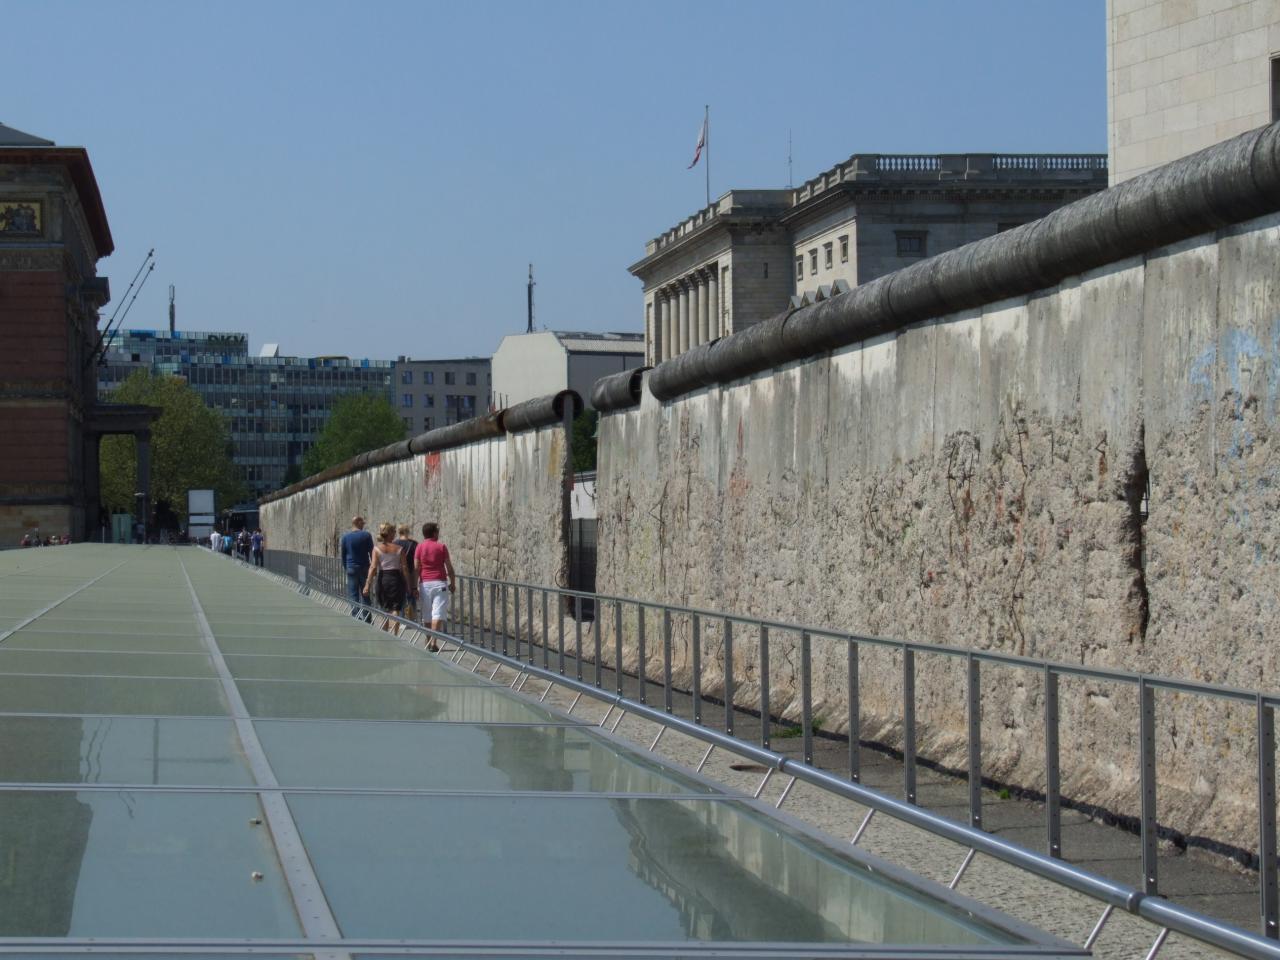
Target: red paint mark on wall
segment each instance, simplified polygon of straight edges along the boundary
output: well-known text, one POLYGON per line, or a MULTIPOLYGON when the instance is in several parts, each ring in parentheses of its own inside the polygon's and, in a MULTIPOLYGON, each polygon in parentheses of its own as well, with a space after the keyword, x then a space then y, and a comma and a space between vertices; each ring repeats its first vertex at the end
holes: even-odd
POLYGON ((439 451, 435 451, 425 455, 424 460, 424 487, 428 487, 431 483, 432 477, 438 475, 440 471, 441 455, 439 451))

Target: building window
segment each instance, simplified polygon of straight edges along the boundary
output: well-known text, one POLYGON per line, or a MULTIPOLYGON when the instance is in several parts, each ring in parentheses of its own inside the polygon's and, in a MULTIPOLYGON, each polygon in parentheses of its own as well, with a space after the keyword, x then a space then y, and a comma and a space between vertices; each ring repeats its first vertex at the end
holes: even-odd
POLYGON ((849 258, 849 239, 847 235, 838 238, 840 246, 840 263, 847 263, 849 258))
POLYGON ((434 371, 423 371, 423 384, 429 385, 434 383, 434 371))
POLYGON ((763 262, 762 267, 762 274, 763 278, 767 279, 769 275, 769 266, 768 262, 763 262))
POLYGON ((795 258, 796 270, 796 281, 803 280, 804 274, 804 263, 803 256, 798 256, 795 258))
POLYGON ((473 372, 465 373, 465 379, 466 385, 473 385, 473 386, 477 384, 477 374, 473 372))
POLYGON ((423 429, 428 430, 432 429, 433 425, 433 417, 423 417, 423 429))
POLYGON ((422 404, 425 408, 434 408, 434 394, 423 395, 422 404))
POLYGON ((824 267, 830 270, 833 266, 833 245, 830 241, 824 244, 824 267))
POLYGON ((411 385, 413 382, 413 371, 406 369, 401 372, 401 383, 405 385, 411 385))
POLYGON ((413 419, 410 417, 403 417, 402 420, 406 431, 411 431, 413 428, 413 419))
POLYGON ((1271 106, 1271 119, 1273 123, 1280 118, 1280 57, 1270 60, 1270 84, 1271 106))
POLYGON ((816 275, 818 271, 818 252, 817 248, 814 248, 809 251, 810 267, 810 275, 816 275))
POLYGON ((454 385, 456 382, 456 374, 453 372, 446 372, 444 375, 444 381, 445 385, 454 385))
POLYGON ((926 231, 895 231, 897 244, 897 255, 901 257, 911 257, 915 258, 927 256, 926 231))
POLYGON ((413 408, 413 394, 409 393, 402 394, 402 407, 407 408, 413 408))

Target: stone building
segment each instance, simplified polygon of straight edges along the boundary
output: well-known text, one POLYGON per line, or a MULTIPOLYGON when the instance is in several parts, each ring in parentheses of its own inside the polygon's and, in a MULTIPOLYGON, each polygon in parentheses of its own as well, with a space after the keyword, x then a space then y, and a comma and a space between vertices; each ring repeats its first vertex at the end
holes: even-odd
POLYGON ((591 388, 600 377, 644 365, 644 337, 640 333, 542 331, 505 336, 492 357, 494 406, 504 407, 569 389, 576 391, 589 409, 591 388))
POLYGON ((1049 155, 956 154, 922 155, 859 154, 794 189, 733 191, 646 244, 646 256, 628 269, 643 282, 646 360, 654 364, 711 339, 737 332, 786 309, 791 298, 857 286, 918 260, 1032 220, 1107 186, 1105 156, 1090 154, 1049 155))
POLYGON ((97 276, 97 261, 113 252, 113 242, 100 192, 85 148, 65 147, 0 124, 0 544, 12 545, 28 532, 81 538, 98 527, 97 451, 100 437, 108 433, 133 433, 138 439, 139 513, 144 519, 149 512, 149 427, 156 412, 150 408, 98 405, 92 368, 100 308, 110 299, 107 278, 97 276))
POLYGON ((1113 184, 1280 118, 1280 4, 1273 0, 1107 0, 1108 151, 1113 184))
POLYGON ((412 435, 465 420, 487 412, 490 406, 491 388, 490 359, 478 357, 434 360, 415 360, 401 356, 394 363, 394 403, 401 414, 408 434, 412 435))

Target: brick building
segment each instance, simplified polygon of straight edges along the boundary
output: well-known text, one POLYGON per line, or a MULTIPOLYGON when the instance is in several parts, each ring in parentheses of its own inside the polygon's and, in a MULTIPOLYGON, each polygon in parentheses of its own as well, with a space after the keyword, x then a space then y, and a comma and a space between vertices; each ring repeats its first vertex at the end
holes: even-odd
MULTIPOLYGON (((140 461, 147 456, 151 415, 148 408, 98 408, 91 357, 97 341, 98 309, 110 299, 107 279, 97 275, 97 261, 113 252, 113 243, 100 192, 85 148, 67 147, 0 125, 0 544, 10 545, 32 530, 81 538, 97 525, 97 439, 105 433, 128 432, 140 437, 140 461)), ((146 464, 139 462, 143 512, 148 500, 146 464)))

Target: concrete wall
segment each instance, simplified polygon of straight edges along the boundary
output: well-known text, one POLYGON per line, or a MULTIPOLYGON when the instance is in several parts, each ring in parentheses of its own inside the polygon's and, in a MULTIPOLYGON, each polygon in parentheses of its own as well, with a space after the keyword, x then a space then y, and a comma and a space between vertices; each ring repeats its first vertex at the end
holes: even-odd
POLYGON ((1280 7, 1272 0, 1107 0, 1108 138, 1112 185, 1150 169, 1273 120, 1270 59, 1280 54, 1280 7))
MULTIPOLYGON (((602 417, 598 472, 598 590, 831 628, 1257 688, 1278 685, 1280 652, 1273 639, 1280 613, 1280 431, 1280 290, 1274 270, 1280 215, 1270 215, 1065 279, 1050 289, 921 323, 798 363, 660 403, 646 389, 641 406, 602 417), (1150 476, 1149 517, 1141 515, 1150 476)), ((1250 847, 1256 842, 1251 711, 1162 693, 1158 701, 1159 821, 1185 834, 1250 847)), ((1062 683, 1064 793, 1124 814, 1137 812, 1136 695, 1123 685, 1066 679, 1062 683)), ((1037 674, 989 667, 984 669, 984 772, 1010 784, 1043 787, 1042 680, 1037 674)), ((965 751, 963 677, 959 662, 925 657, 917 681, 921 753, 962 768, 965 751)), ((863 739, 900 744, 901 668, 897 654, 863 648, 863 739)), ((815 644, 816 709, 826 729, 846 728, 844 648, 815 644)), ((770 681, 776 708, 794 717, 797 667, 788 636, 778 635, 770 681)), ((741 697, 754 698, 760 683, 752 645, 741 641, 734 655, 741 697)), ((705 687, 717 688, 720 650, 713 630, 704 639, 705 687)), ((688 681, 687 627, 677 624, 679 672, 688 681)))
POLYGON ((261 505, 260 519, 271 549, 337 556, 338 540, 355 514, 366 516, 371 530, 380 522, 410 523, 416 533, 424 521, 439 521, 442 541, 448 545, 458 574, 552 583, 566 583, 568 557, 563 522, 567 509, 566 474, 570 449, 562 426, 555 425, 419 455, 360 471, 261 505))

